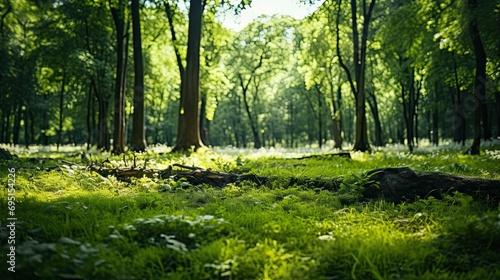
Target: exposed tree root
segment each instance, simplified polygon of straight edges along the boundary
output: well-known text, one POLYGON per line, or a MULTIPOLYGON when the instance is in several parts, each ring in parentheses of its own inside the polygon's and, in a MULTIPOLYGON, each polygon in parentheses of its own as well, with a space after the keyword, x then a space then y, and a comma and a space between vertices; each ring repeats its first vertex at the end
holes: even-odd
POLYGON ((479 198, 487 199, 495 203, 500 202, 500 180, 478 178, 439 172, 426 172, 414 171, 406 167, 401 168, 382 168, 369 171, 367 174, 374 183, 364 187, 363 196, 366 198, 375 198, 380 197, 388 201, 399 203, 406 201, 413 201, 416 197, 425 198, 431 196, 438 198, 442 198, 443 194, 450 194, 454 192, 458 192, 479 198))

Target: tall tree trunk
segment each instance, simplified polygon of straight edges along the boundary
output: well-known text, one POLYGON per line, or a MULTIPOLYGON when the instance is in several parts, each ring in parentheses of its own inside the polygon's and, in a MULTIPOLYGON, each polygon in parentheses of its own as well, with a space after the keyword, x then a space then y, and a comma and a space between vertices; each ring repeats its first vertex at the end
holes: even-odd
POLYGON ((486 62, 487 60, 485 50, 481 38, 475 13, 478 5, 478 0, 469 0, 468 2, 469 8, 472 14, 472 19, 470 22, 469 29, 474 49, 476 63, 475 84, 474 82, 475 98, 474 118, 473 141, 472 146, 469 148, 468 153, 479 156, 480 152, 481 132, 482 104, 486 104, 486 62))
POLYGON ((370 150, 370 147, 367 134, 367 126, 365 100, 365 79, 366 59, 367 43, 370 23, 376 0, 371 0, 367 11, 366 0, 363 0, 362 11, 363 24, 361 38, 361 43, 359 40, 359 36, 357 28, 358 17, 357 0, 351 0, 351 18, 353 42, 353 57, 355 80, 355 84, 352 78, 349 68, 345 64, 340 54, 339 41, 339 26, 341 6, 342 1, 338 0, 338 7, 336 24, 337 42, 337 55, 339 59, 339 63, 346 73, 353 93, 355 97, 356 108, 355 137, 354 150, 361 151, 366 151, 370 150))
POLYGON ((466 119, 461 98, 461 87, 458 76, 458 69, 454 53, 452 53, 452 56, 454 64, 454 73, 456 92, 456 96, 454 99, 452 96, 452 100, 454 100, 454 121, 452 127, 454 137, 454 141, 458 143, 462 142, 462 145, 465 145, 465 141, 466 119))
POLYGON ((338 86, 337 94, 337 98, 334 98, 334 94, 332 90, 331 93, 332 102, 333 116, 332 120, 333 119, 332 123, 333 127, 332 129, 334 141, 334 148, 342 149, 343 139, 342 139, 341 112, 341 104, 342 94, 341 85, 338 86))
POLYGON ((200 135, 198 112, 199 90, 199 79, 200 57, 199 58, 202 27, 202 20, 204 5, 203 0, 190 0, 188 39, 186 75, 185 82, 181 92, 181 102, 179 110, 178 132, 176 145, 172 151, 184 151, 188 150, 192 147, 196 150, 203 146, 200 135))
POLYGON ((115 84, 114 107, 114 122, 113 129, 114 127, 113 140, 113 154, 117 155, 122 154, 125 150, 125 144, 124 101, 124 80, 125 76, 124 69, 125 71, 124 52, 125 47, 124 40, 125 34, 124 11, 124 1, 120 0, 117 4, 119 6, 111 9, 112 14, 116 30, 116 57, 117 61, 116 63, 115 84))
POLYGON ((101 87, 98 87, 95 82, 93 84, 94 92, 97 98, 98 104, 98 109, 97 132, 97 148, 101 150, 110 151, 109 135, 107 117, 108 119, 108 102, 101 91, 101 87))
MULTIPOLYGON (((175 30, 174 23, 174 9, 170 4, 168 0, 164 0, 164 4, 167 17, 169 24, 172 42, 177 63, 181 82, 180 85, 180 106, 185 103, 184 99, 185 97, 183 93, 185 91, 186 75, 186 70, 183 64, 183 60, 182 60, 178 46, 178 42, 175 30)), ((185 118, 181 117, 179 112, 178 124, 177 129, 178 135, 179 135, 180 127, 184 127, 186 126, 185 122, 185 118)), ((166 134, 170 135, 170 131, 166 134)), ((179 110, 183 110, 182 108, 179 110)))
POLYGON ((57 150, 59 150, 60 143, 61 145, 62 143, 62 139, 63 119, 64 99, 65 86, 66 78, 66 72, 64 69, 62 79, 60 92, 59 99, 59 120, 58 133, 57 150))
POLYGON ((134 151, 145 151, 146 147, 145 122, 144 93, 144 73, 143 66, 142 43, 141 36, 139 0, 132 0, 131 5, 132 18, 133 36, 134 73, 134 106, 131 143, 131 149, 134 151))

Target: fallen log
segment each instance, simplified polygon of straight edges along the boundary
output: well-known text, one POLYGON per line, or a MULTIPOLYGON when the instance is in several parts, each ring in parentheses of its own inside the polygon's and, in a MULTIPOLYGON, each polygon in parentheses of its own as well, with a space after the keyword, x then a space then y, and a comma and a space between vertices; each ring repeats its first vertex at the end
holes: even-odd
POLYGON ((13 160, 13 156, 10 152, 10 151, 6 149, 0 148, 0 160, 13 160))
POLYGON ((318 154, 305 156, 297 158, 298 159, 300 160, 305 159, 329 159, 333 157, 343 157, 349 159, 351 159, 351 156, 349 152, 340 152, 338 153, 334 153, 318 154))
MULTIPOLYGON (((370 181, 362 187, 362 199, 383 199, 390 202, 399 203, 407 201, 413 201, 418 198, 426 198, 430 196, 440 199, 446 194, 451 194, 456 191, 477 198, 486 199, 494 203, 500 202, 500 180, 478 178, 439 172, 430 172, 414 171, 407 167, 399 168, 380 168, 365 172, 370 181)), ((231 183, 239 183, 247 180, 258 186, 269 185, 268 183, 285 178, 260 176, 253 174, 244 174, 220 172, 193 166, 174 164, 166 169, 157 169, 129 167, 120 167, 112 168, 101 165, 80 166, 72 162, 64 161, 68 165, 54 166, 42 168, 47 171, 66 169, 82 169, 91 170, 104 177, 113 176, 122 181, 131 182, 132 177, 140 178, 145 177, 178 180, 185 180, 192 185, 198 185, 205 184, 221 188, 231 183)), ((338 192, 343 181, 342 177, 301 178, 291 177, 283 187, 301 186, 310 189, 318 189, 338 192)))
POLYGON ((174 164, 174 165, 162 170, 161 169, 131 168, 110 168, 92 165, 88 168, 104 177, 113 176, 119 180, 129 182, 131 177, 141 178, 142 177, 147 177, 151 178, 155 177, 165 179, 169 178, 177 181, 183 179, 193 185, 206 184, 217 187, 223 187, 231 183, 237 183, 243 181, 251 181, 261 186, 267 182, 268 178, 251 174, 239 174, 213 171, 196 167, 191 167, 178 164, 174 164), (172 169, 174 167, 179 167, 187 170, 172 169))
POLYGON ((451 194, 456 191, 477 198, 488 199, 493 202, 500 202, 500 180, 478 178, 439 172, 428 172, 414 171, 406 167, 401 168, 381 168, 372 170, 366 173, 373 182, 365 186, 363 192, 363 197, 368 199, 375 198, 382 198, 390 202, 400 203, 406 201, 412 201, 418 198, 425 198, 431 196, 440 199, 446 194, 451 194))

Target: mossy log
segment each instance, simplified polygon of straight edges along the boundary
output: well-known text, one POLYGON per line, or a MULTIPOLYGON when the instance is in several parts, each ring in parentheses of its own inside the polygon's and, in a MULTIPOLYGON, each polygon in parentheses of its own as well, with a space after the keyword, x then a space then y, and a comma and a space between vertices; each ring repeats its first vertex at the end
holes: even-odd
POLYGON ((484 199, 488 199, 494 202, 500 202, 500 180, 478 178, 439 172, 426 172, 414 171, 406 167, 401 168, 383 168, 371 170, 367 174, 373 182, 365 187, 363 191, 363 197, 368 198, 382 198, 388 201, 398 203, 406 201, 412 201, 418 198, 425 198, 431 196, 440 199, 446 194, 457 192, 484 199))

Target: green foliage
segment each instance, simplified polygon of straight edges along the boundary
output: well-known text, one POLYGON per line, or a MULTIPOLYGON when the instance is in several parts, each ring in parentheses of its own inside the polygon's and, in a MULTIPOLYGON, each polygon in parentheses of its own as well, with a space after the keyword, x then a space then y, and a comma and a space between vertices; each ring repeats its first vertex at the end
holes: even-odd
MULTIPOLYGON (((193 154, 189 156, 152 155, 147 163, 160 168, 175 162, 215 169, 245 169, 249 172, 278 177, 272 185, 259 187, 249 183, 231 184, 221 189, 207 186, 182 186, 186 182, 147 178, 138 178, 127 184, 110 177, 106 179, 87 171, 68 168, 49 172, 33 169, 44 164, 57 164, 57 158, 46 162, 31 162, 21 158, 13 162, 19 167, 16 173, 16 277, 50 279, 115 279, 119 278, 154 279, 183 279, 191 277, 198 279, 393 279, 494 279, 499 276, 500 242, 500 209, 460 194, 447 194, 442 201, 432 197, 398 205, 382 201, 360 201, 360 194, 370 181, 364 172, 375 167, 406 165, 416 169, 448 171, 498 179, 498 169, 495 163, 496 152, 483 153, 479 158, 461 155, 458 151, 441 151, 427 154, 414 154, 391 152, 368 154, 355 153, 351 160, 342 158, 316 159, 289 159, 242 154, 238 156, 193 154), (307 177, 329 178, 342 176, 343 182, 339 190, 318 189, 309 184, 289 186, 290 177, 307 177)), ((123 164, 123 157, 110 157, 111 166, 123 164)), ((6 178, 7 162, 0 162, 1 178, 6 178)), ((6 193, 2 192, 0 202, 0 208, 7 208, 6 193)), ((2 224, 0 237, 3 241, 8 235, 7 228, 2 224)), ((0 273, 1 279, 11 279, 5 270, 0 273)), ((142 155, 136 159, 142 164, 144 159, 142 155)), ((5 254, 1 254, 0 261, 5 261, 5 254)))

